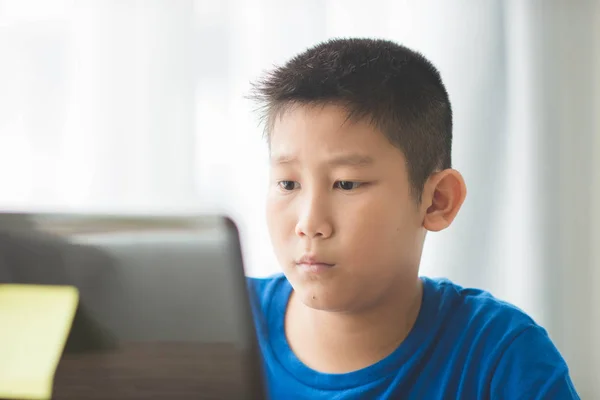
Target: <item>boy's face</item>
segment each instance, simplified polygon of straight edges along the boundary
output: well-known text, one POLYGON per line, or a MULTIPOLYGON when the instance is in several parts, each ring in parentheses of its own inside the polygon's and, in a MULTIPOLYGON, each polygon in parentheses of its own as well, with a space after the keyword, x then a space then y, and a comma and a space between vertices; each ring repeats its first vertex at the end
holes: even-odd
POLYGON ((270 140, 271 154, 270 186, 267 203, 267 218, 270 235, 278 261, 300 300, 312 308, 331 311, 359 311, 377 303, 381 298, 416 282, 425 232, 423 218, 426 210, 420 209, 411 195, 405 159, 401 151, 390 143, 383 134, 365 122, 347 122, 347 112, 340 107, 329 105, 324 107, 295 107, 287 111, 274 125, 270 140))

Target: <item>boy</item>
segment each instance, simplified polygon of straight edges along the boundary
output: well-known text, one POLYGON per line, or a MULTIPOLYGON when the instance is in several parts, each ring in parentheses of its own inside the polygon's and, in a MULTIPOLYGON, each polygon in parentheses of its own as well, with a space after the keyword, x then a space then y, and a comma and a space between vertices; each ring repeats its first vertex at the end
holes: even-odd
POLYGON ((284 274, 266 279, 249 279, 249 290, 255 302, 256 323, 269 392, 272 399, 562 399, 578 399, 566 364, 544 330, 520 310, 479 290, 465 289, 448 281, 418 277, 420 259, 426 232, 443 230, 452 223, 466 196, 466 186, 459 172, 451 168, 452 114, 449 98, 437 70, 423 56, 387 40, 345 39, 325 42, 303 52, 256 84, 256 98, 263 103, 271 164, 271 180, 267 203, 268 225, 273 247, 284 274))

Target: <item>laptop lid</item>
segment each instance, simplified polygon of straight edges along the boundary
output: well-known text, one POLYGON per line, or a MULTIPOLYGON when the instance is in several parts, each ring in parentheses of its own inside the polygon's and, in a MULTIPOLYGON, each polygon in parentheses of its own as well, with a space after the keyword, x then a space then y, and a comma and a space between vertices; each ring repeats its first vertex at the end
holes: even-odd
POLYGON ((0 214, 0 282, 72 285, 78 288, 80 297, 72 328, 54 378, 53 399, 264 399, 260 358, 249 303, 237 229, 229 219, 217 216, 178 217, 0 214))

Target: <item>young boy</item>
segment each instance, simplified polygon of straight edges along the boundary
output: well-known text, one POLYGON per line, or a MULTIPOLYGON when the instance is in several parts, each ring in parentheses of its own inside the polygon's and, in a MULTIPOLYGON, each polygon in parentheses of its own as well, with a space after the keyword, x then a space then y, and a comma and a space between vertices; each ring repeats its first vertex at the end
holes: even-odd
POLYGON ((418 277, 422 249, 427 231, 442 231, 453 222, 467 194, 462 175, 451 167, 452 119, 451 105, 438 71, 423 56, 390 41, 361 39, 330 40, 309 49, 273 71, 256 85, 256 97, 264 107, 271 165, 271 180, 267 204, 268 224, 273 247, 284 274, 265 279, 249 279, 249 290, 255 302, 256 325, 271 399, 562 399, 578 399, 566 364, 544 330, 522 311, 479 290, 465 289, 449 281, 418 277))

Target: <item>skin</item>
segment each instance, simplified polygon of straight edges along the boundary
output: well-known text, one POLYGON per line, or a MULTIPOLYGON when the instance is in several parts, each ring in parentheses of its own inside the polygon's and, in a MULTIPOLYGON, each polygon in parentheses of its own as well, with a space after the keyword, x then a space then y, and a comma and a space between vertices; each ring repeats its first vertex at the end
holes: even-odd
POLYGON ((320 106, 292 106, 274 122, 270 140, 270 185, 267 202, 267 220, 270 236, 277 259, 294 290, 288 304, 285 319, 286 336, 293 351, 306 365, 318 371, 330 373, 344 373, 364 368, 382 359, 399 346, 414 325, 422 301, 422 285, 418 275, 420 259, 427 231, 439 231, 449 226, 457 214, 466 196, 465 182, 459 172, 451 169, 436 172, 430 176, 424 187, 422 200, 418 205, 411 193, 405 158, 401 150, 391 144, 383 134, 364 121, 348 121, 346 109, 333 105, 320 106))

